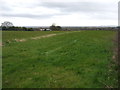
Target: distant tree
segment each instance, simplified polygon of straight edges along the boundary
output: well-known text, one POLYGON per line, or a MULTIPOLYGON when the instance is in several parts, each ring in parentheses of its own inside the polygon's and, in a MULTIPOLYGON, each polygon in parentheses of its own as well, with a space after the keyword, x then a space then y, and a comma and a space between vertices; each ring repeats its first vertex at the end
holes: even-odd
POLYGON ((58 31, 62 29, 60 26, 56 26, 56 28, 58 31))
POLYGON ((62 29, 60 26, 55 26, 55 24, 52 24, 50 27, 51 30, 54 31, 58 31, 62 29))
POLYGON ((22 27, 23 31, 27 31, 27 28, 26 27, 22 27))
POLYGON ((3 31, 7 30, 7 29, 4 25, 2 28, 3 31))
POLYGON ((6 21, 0 25, 3 27, 12 27, 13 26, 12 22, 6 21))
POLYGON ((53 32, 54 31, 56 30, 56 26, 52 24, 52 26, 50 26, 50 28, 53 32))
POLYGON ((33 28, 28 28, 27 31, 33 31, 33 28))

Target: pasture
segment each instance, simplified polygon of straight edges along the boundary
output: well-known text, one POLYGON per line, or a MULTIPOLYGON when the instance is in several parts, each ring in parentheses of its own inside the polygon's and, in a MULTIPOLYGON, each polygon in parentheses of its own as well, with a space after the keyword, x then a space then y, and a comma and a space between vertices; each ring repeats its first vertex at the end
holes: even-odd
POLYGON ((116 44, 114 40, 116 36, 116 32, 112 31, 45 31, 3 31, 2 34, 3 38, 2 39, 3 46, 2 47, 2 76, 3 74, 2 80, 3 88, 103 88, 118 87, 117 76, 117 72, 116 70, 117 66, 112 58, 114 55, 113 51, 116 46, 116 44))

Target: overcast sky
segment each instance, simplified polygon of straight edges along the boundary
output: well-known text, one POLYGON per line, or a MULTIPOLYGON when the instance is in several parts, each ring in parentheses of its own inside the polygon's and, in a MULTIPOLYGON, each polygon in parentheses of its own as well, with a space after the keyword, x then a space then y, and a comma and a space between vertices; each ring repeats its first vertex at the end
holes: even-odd
POLYGON ((56 23, 56 25, 65 26, 101 26, 114 25, 118 25, 118 4, 119 0, 0 0, 0 23, 5 22, 3 21, 8 21, 12 22, 15 26, 49 26, 53 23, 56 23))

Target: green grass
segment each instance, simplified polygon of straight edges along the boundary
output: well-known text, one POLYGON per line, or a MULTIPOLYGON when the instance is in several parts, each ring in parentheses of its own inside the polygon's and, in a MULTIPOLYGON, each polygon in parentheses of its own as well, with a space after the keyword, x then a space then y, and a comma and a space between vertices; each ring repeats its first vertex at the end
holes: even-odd
POLYGON ((2 35, 3 41, 3 42, 7 42, 5 41, 16 39, 16 38, 19 39, 27 38, 39 36, 49 34, 56 33, 60 33, 56 31, 49 32, 51 31, 41 32, 43 31, 3 31, 2 33, 3 37, 2 35))
POLYGON ((114 46, 113 40, 116 34, 116 32, 108 31, 87 31, 75 32, 71 31, 70 33, 62 32, 32 32, 34 31, 28 32, 20 32, 16 31, 18 32, 3 32, 3 43, 7 40, 11 40, 15 38, 28 38, 32 36, 36 36, 54 33, 58 34, 58 35, 41 39, 35 40, 29 40, 25 42, 20 42, 6 43, 3 47, 3 88, 103 88, 109 86, 113 87, 117 87, 117 73, 114 69, 117 67, 115 65, 110 68, 111 63, 113 63, 112 57, 113 55, 113 51, 112 49, 114 46), (60 33, 66 33, 64 34, 59 35, 61 34, 60 33))

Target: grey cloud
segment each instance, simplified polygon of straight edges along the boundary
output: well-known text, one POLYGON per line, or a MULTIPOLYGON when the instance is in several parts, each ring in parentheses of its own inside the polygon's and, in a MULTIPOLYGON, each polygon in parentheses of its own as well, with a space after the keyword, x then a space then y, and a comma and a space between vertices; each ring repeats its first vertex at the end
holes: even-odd
POLYGON ((13 5, 12 7, 8 5, 3 2, 0 1, 1 2, 1 6, 0 7, 5 13, 0 14, 4 17, 18 17, 33 18, 42 18, 40 19, 55 17, 53 16, 65 15, 73 13, 80 14, 78 13, 82 13, 90 15, 91 18, 103 18, 110 19, 112 16, 108 18, 107 17, 109 16, 106 16, 110 13, 108 12, 115 13, 116 13, 116 10, 112 9, 111 4, 107 3, 109 4, 104 3, 92 2, 88 1, 90 2, 68 2, 70 1, 66 2, 50 2, 52 1, 46 2, 38 1, 38 3, 20 5, 19 3, 18 7, 20 8, 22 7, 23 9, 23 7, 27 8, 31 8, 31 10, 37 7, 43 7, 52 9, 56 9, 60 11, 60 14, 49 14, 41 15, 37 15, 30 13, 32 14, 27 14, 23 13, 19 14, 13 13, 11 12, 13 11, 15 7, 13 5), (105 16, 102 14, 106 14, 105 16))
POLYGON ((1 0, 0 3, 0 11, 8 11, 12 10, 12 8, 8 6, 5 2, 1 0))
POLYGON ((48 19, 53 17, 57 15, 65 15, 63 14, 54 14, 56 15, 52 14, 45 14, 41 15, 31 14, 23 14, 25 13, 21 14, 17 14, 13 13, 14 14, 10 13, 4 13, 0 15, 3 17, 19 17, 26 18, 39 19, 48 19))
MULTIPOLYGON (((103 3, 91 2, 68 2, 66 3, 62 2, 56 3, 58 2, 42 2, 44 3, 40 4, 41 6, 49 8, 54 8, 52 9, 56 8, 60 10, 62 11, 60 12, 69 12, 67 13, 72 12, 72 13, 75 12, 82 12, 87 13, 94 12, 98 12, 111 11, 111 10, 110 6, 107 6, 107 5, 103 3)), ((39 4, 38 5, 39 7, 39 4)))
POLYGON ((17 17, 30 18, 35 18, 33 19, 37 18, 35 19, 41 18, 39 19, 49 18, 55 15, 40 15, 28 14, 9 14, 5 13, 7 14, 2 14, 2 17, 17 17))
POLYGON ((73 14, 71 13, 79 14, 83 13, 83 14, 87 15, 91 18, 98 19, 113 19, 111 20, 117 19, 116 15, 117 11, 118 10, 112 7, 113 3, 107 3, 106 5, 106 3, 90 2, 66 2, 68 3, 64 2, 58 2, 60 3, 54 2, 44 2, 40 4, 37 5, 40 6, 46 7, 48 8, 57 9, 61 11, 61 13, 68 14, 73 14))
POLYGON ((115 16, 117 12, 117 10, 114 10, 116 9, 112 7, 113 3, 107 3, 106 5, 106 3, 90 2, 58 2, 60 3, 56 2, 44 2, 40 3, 39 5, 39 3, 35 6, 42 6, 47 8, 56 9, 60 11, 62 13, 67 14, 71 14, 75 13, 76 14, 80 14, 82 13, 86 15, 89 15, 90 18, 103 19, 116 19, 116 16, 115 16))
MULTIPOLYGON (((105 20, 117 20, 119 18, 115 15, 117 14, 109 13, 107 14, 102 14, 94 15, 95 20, 96 19, 105 20)), ((91 17, 92 17, 92 16, 91 15, 91 17)))
POLYGON ((9 7, 7 7, 3 5, 0 6, 0 11, 8 11, 13 10, 9 7))

